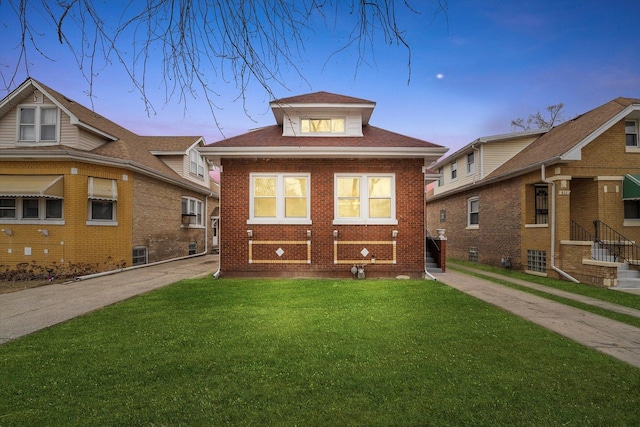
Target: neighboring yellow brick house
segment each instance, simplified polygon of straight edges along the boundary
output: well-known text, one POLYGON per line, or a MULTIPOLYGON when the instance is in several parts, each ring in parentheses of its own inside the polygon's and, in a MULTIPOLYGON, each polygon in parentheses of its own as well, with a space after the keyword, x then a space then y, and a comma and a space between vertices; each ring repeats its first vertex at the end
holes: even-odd
POLYGON ((210 251, 212 240, 210 213, 217 209, 219 190, 210 178, 207 163, 197 150, 205 144, 203 138, 196 136, 140 136, 112 122, 30 77, 0 103, 0 265, 2 269, 12 269, 29 264, 55 269, 83 266, 82 271, 101 271, 170 259, 210 251))
POLYGON ((479 139, 432 166, 442 176, 427 196, 428 228, 433 235, 437 228, 444 228, 448 237, 447 251, 451 257, 489 264, 511 266, 528 272, 603 286, 640 287, 640 151, 639 139, 640 99, 618 98, 549 130, 506 135, 479 139))

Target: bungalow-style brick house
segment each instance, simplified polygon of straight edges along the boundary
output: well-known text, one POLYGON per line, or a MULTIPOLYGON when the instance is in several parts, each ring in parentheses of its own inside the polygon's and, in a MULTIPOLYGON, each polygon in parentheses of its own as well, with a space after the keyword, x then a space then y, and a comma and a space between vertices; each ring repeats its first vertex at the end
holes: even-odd
POLYGON ((30 77, 0 102, 0 265, 10 270, 26 264, 61 268, 74 265, 89 265, 89 270, 98 271, 159 261, 209 251, 211 235, 209 215, 218 205, 218 190, 211 184, 207 164, 196 148, 204 145, 203 138, 196 136, 140 136, 112 122, 30 77))
POLYGON ((618 98, 549 130, 506 135, 479 139, 432 166, 441 174, 440 181, 427 191, 428 229, 444 228, 448 231, 447 252, 450 257, 517 268, 531 273, 603 286, 620 286, 622 282, 632 283, 640 257, 637 244, 640 240, 640 148, 638 141, 640 114, 640 99, 618 98))
POLYGON ((420 278, 425 272, 425 218, 424 207, 426 167, 445 153, 446 149, 435 144, 375 127, 368 124, 376 102, 325 92, 318 92, 276 100, 269 103, 277 124, 223 140, 200 149, 201 153, 221 168, 220 241, 220 273, 225 276, 275 276, 352 277, 352 268, 357 275, 394 277, 400 275, 420 278))

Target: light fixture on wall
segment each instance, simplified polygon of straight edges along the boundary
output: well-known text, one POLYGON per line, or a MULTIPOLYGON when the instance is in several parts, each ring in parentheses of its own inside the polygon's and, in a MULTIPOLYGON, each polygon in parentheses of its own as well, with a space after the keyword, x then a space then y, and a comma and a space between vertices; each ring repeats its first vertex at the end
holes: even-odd
POLYGON ((38 229, 38 232, 44 236, 47 237, 49 234, 47 229, 38 229))
POLYGON ((398 231, 397 230, 393 230, 392 233, 392 238, 397 238, 398 234, 398 231))
POLYGON ((253 231, 251 230, 247 230, 247 234, 248 238, 252 238, 253 236, 253 231))
POLYGON ((338 230, 333 230, 333 237, 336 238, 338 237, 338 230))
POLYGON ((13 232, 11 229, 1 229, 1 231, 5 233, 9 236, 12 236, 13 232))

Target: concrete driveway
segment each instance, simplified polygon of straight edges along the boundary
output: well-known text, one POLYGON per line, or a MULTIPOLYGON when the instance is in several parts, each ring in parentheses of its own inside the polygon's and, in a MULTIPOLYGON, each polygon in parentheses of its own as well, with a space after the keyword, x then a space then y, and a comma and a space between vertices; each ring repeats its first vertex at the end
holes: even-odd
POLYGON ((214 273, 218 267, 219 255, 205 255, 133 269, 109 275, 61 284, 54 284, 0 295, 0 344, 96 310, 103 307, 158 288, 174 283, 183 279, 202 276, 214 273))

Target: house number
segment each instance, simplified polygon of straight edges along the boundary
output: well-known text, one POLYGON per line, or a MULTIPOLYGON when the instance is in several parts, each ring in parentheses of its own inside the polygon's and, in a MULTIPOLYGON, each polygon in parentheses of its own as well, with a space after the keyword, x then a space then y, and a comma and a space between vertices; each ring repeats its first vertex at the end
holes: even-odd
POLYGON ((570 195, 571 190, 559 190, 558 194, 561 195, 570 195))

